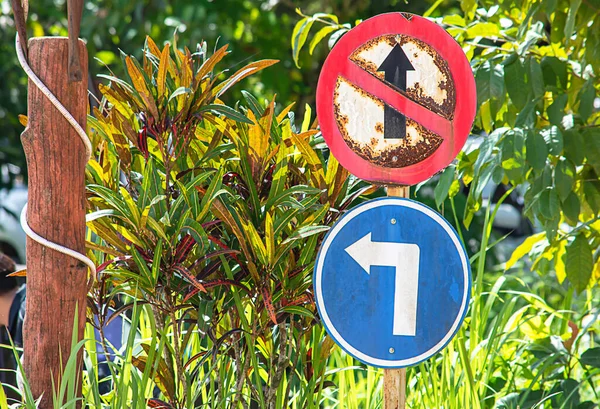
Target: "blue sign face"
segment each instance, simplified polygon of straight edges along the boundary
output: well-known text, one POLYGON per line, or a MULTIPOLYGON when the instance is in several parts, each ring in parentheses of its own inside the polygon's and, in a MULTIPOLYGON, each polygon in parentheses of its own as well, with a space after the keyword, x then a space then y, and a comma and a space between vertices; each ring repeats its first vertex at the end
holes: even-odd
POLYGON ((396 198, 383 198, 367 202, 349 211, 336 223, 325 237, 315 265, 314 284, 318 311, 329 334, 343 349, 356 358, 372 366, 391 368, 413 365, 427 359, 447 345, 462 324, 470 299, 471 272, 467 254, 452 226, 441 216, 430 208, 412 200, 396 198))

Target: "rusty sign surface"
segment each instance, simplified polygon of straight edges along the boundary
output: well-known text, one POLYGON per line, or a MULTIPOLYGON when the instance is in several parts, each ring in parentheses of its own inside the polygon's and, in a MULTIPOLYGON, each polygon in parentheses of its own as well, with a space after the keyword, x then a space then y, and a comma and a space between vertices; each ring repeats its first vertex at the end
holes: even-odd
POLYGON ((438 25, 421 17, 404 13, 390 13, 377 16, 363 22, 346 34, 332 50, 322 69, 317 90, 317 111, 322 133, 334 156, 354 175, 370 181, 411 185, 425 180, 448 165, 456 156, 464 144, 472 126, 476 109, 476 95, 474 78, 468 61, 459 45, 438 25))

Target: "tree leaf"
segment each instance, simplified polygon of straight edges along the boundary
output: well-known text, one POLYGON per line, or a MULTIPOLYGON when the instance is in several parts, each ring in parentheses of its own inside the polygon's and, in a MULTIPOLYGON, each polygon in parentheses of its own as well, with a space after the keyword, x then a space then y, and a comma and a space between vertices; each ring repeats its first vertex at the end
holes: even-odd
POLYGON ((563 89, 566 89, 568 84, 568 69, 566 61, 561 60, 556 57, 544 57, 541 62, 541 65, 544 79, 544 83, 548 86, 548 85, 563 89))
POLYGON ((331 35, 328 41, 328 47, 331 49, 339 39, 342 35, 349 31, 349 28, 344 27, 346 28, 342 28, 335 32, 331 35))
MULTIPOLYGON (((154 357, 159 361, 158 365, 153 362, 149 364, 155 365, 159 368, 154 372, 154 381, 156 385, 164 395, 168 397, 170 401, 175 401, 175 375, 171 373, 163 357, 154 357)), ((148 357, 141 355, 137 357, 131 356, 131 362, 133 366, 142 372, 144 372, 148 363, 147 361, 148 357)), ((146 344, 142 344, 143 347, 148 345, 146 344)))
POLYGON ((540 64, 534 57, 530 57, 529 62, 529 79, 531 86, 531 91, 532 89, 534 99, 538 100, 544 96, 545 90, 544 79, 542 69, 540 64))
POLYGON ((211 111, 216 112, 222 114, 227 117, 236 121, 254 125, 254 122, 253 122, 243 114, 228 106, 219 104, 211 104, 203 106, 200 110, 200 112, 211 111))
POLYGON ((580 358, 580 362, 584 365, 591 366, 596 368, 600 368, 600 347, 594 347, 596 348, 591 348, 587 350, 582 354, 580 358))
POLYGON ((280 60, 266 59, 253 62, 240 69, 229 78, 215 87, 214 86, 213 92, 216 97, 220 97, 224 93, 231 87, 243 79, 279 62, 280 60))
POLYGON ((541 215, 546 219, 551 220, 555 219, 559 213, 559 199, 555 189, 553 188, 546 188, 541 194, 539 198, 539 207, 541 215))
POLYGON ((272 297, 270 292, 268 288, 266 287, 262 287, 261 291, 264 305, 272 322, 276 325, 277 325, 277 320, 274 307, 272 301, 272 297))
POLYGON ((564 156, 569 159, 577 166, 583 164, 584 159, 586 155, 586 144, 581 133, 577 130, 573 128, 565 131, 564 134, 564 156))
POLYGON ((531 165, 533 169, 537 170, 541 170, 545 167, 548 154, 548 148, 545 141, 543 136, 539 133, 534 131, 530 131, 527 136, 526 143, 526 156, 527 162, 531 165))
POLYGON ((583 0, 571 0, 568 14, 564 29, 564 33, 566 38, 567 45, 569 40, 573 34, 575 23, 576 16, 579 8, 583 0))
POLYGON ((294 315, 298 315, 310 318, 314 318, 316 316, 311 311, 304 307, 299 306, 295 306, 291 305, 293 306, 286 306, 282 308, 278 311, 278 315, 280 313, 288 313, 294 315))
POLYGON ((329 226, 319 225, 313 225, 309 226, 305 226, 298 229, 289 237, 281 245, 286 244, 292 241, 309 237, 313 235, 322 233, 327 231, 331 228, 329 226))
POLYGON ((566 251, 566 240, 561 240, 558 244, 556 252, 555 260, 554 265, 555 263, 555 269, 557 280, 561 285, 563 283, 566 277, 566 269, 565 265, 566 251))
POLYGON ((510 63, 504 66, 504 80, 507 91, 512 102, 518 110, 522 110, 530 99, 528 94, 527 73, 523 64, 518 56, 510 63))
POLYGON ((169 98, 169 102, 175 98, 181 95, 189 94, 193 91, 189 88, 183 87, 179 87, 171 94, 169 98))
POLYGON ((203 63, 195 77, 198 82, 204 78, 208 74, 212 72, 217 63, 221 61, 228 52, 228 45, 226 44, 213 53, 210 58, 209 58, 203 63))
POLYGON ((299 57, 299 53, 305 43, 311 28, 315 20, 312 18, 305 17, 298 22, 295 27, 292 34, 291 42, 293 55, 293 59, 296 67, 300 68, 298 61, 299 57))
POLYGON ((571 194, 573 189, 575 177, 575 167, 572 162, 565 158, 561 158, 556 165, 554 172, 554 183, 556 187, 560 200, 563 201, 571 194))
POLYGON ((541 131, 541 134, 544 138, 545 142, 547 145, 550 153, 554 155, 559 155, 562 153, 564 146, 563 138, 563 134, 557 126, 553 126, 549 128, 541 131))
POLYGON ((263 109, 258 101, 252 94, 245 90, 240 91, 246 100, 250 109, 251 109, 255 116, 259 118, 263 116, 264 112, 264 109, 263 109))
POLYGON ((513 252, 510 258, 505 265, 505 270, 507 270, 514 266, 516 262, 522 258, 531 251, 534 245, 540 242, 545 239, 545 233, 541 232, 528 237, 524 240, 513 252))
POLYGON ((584 131, 583 137, 586 142, 586 156, 588 164, 594 167, 597 174, 600 174, 600 129, 590 128, 584 131))
POLYGON ((436 205, 438 209, 448 196, 449 189, 454 179, 455 172, 455 168, 453 165, 449 165, 442 173, 434 190, 434 193, 436 205))
POLYGON ((500 34, 500 30, 498 25, 494 23, 486 22, 480 22, 468 28, 466 32, 467 34, 467 38, 471 39, 477 37, 498 37, 500 34))
POLYGON ((171 61, 169 53, 170 49, 170 44, 167 43, 164 48, 161 54, 160 59, 157 80, 158 95, 159 99, 165 95, 166 91, 166 79, 169 65, 171 61))
POLYGON ((582 292, 586 287, 590 280, 593 267, 593 259, 592 250, 585 235, 580 233, 572 242, 567 245, 566 254, 566 273, 569 280, 574 286, 578 293, 582 292))
POLYGON ((494 64, 489 61, 485 61, 477 70, 476 75, 476 85, 478 97, 478 103, 480 104, 489 99, 496 99, 502 101, 504 97, 504 73, 501 65, 494 64))
POLYGON ((330 25, 332 26, 326 26, 320 29, 313 37, 310 43, 309 47, 309 51, 310 55, 312 55, 314 50, 319 43, 329 34, 337 30, 339 28, 336 26, 330 25))
POLYGON ((28 123, 28 117, 25 115, 19 114, 18 116, 18 120, 21 125, 25 127, 27 127, 28 123))
POLYGON ((596 95, 594 84, 590 79, 585 85, 582 89, 579 95, 580 104, 579 105, 579 113, 583 121, 586 122, 593 112, 594 108, 594 102, 596 95))
POLYGON ((550 123, 556 126, 560 126, 561 125, 564 114, 565 107, 568 99, 568 94, 564 93, 555 98, 552 104, 547 108, 547 112, 550 123))
POLYGON ((515 127, 519 127, 526 128, 533 127, 535 123, 535 109, 537 104, 535 100, 531 100, 526 104, 524 108, 517 116, 515 123, 515 127))
POLYGON ((145 74, 138 67, 137 61, 128 56, 125 58, 127 70, 132 81, 133 86, 143 100, 147 110, 156 118, 159 118, 158 111, 154 98, 146 82, 145 74))
POLYGON ((567 219, 572 225, 576 225, 578 221, 580 212, 580 201, 576 193, 570 192, 568 196, 562 201, 561 207, 563 211, 564 215, 567 219))
POLYGON ((597 181, 587 181, 583 182, 583 190, 586 202, 594 214, 597 215, 600 211, 600 192, 597 185, 600 183, 596 180, 597 181))
POLYGON ((474 16, 475 12, 477 9, 477 1, 475 0, 461 0, 460 3, 461 8, 465 14, 468 19, 471 20, 474 16))

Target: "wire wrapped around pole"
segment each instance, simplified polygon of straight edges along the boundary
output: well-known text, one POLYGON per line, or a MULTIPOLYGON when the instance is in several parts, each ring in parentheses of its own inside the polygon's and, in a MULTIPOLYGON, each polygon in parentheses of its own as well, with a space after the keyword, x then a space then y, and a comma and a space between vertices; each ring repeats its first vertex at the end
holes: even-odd
MULTIPOLYGON (((80 136, 85 148, 87 160, 91 159, 92 151, 91 143, 85 131, 71 114, 60 102, 56 97, 45 85, 33 71, 29 65, 23 51, 18 34, 15 39, 15 43, 18 60, 28 77, 41 91, 64 117, 80 136)), ((91 271, 93 278, 96 279, 96 267, 93 261, 83 254, 48 240, 44 238, 31 229, 27 222, 27 205, 25 205, 21 213, 20 221, 23 229, 28 237, 44 246, 74 258, 86 264, 91 271)))

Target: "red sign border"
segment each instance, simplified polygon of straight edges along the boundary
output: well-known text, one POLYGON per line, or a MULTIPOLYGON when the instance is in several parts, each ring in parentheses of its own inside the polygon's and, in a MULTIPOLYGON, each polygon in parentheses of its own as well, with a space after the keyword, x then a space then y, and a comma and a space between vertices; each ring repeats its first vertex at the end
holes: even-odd
POLYGON ((458 154, 464 145, 470 132, 476 113, 477 98, 475 81, 470 64, 459 44, 439 25, 420 16, 397 12, 383 14, 367 19, 344 35, 334 47, 322 67, 317 86, 317 115, 323 136, 334 157, 348 170, 359 178, 374 182, 404 185, 413 185, 426 180, 449 165, 458 154), (360 87, 362 82, 379 81, 383 87, 382 92, 375 95, 387 103, 400 109, 402 113, 434 132, 444 129, 449 131, 443 142, 431 156, 416 164, 401 168, 388 168, 376 165, 362 158, 347 145, 338 128, 334 113, 334 90, 338 76, 352 63, 348 58, 354 50, 373 38, 391 34, 403 34, 418 39, 432 46, 448 64, 456 89, 456 106, 453 120, 449 121, 436 114, 430 113, 424 118, 411 114, 419 109, 412 109, 416 104, 388 85, 364 71, 363 81, 355 81, 351 78, 346 78, 360 87))

